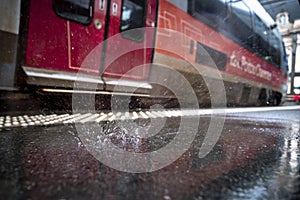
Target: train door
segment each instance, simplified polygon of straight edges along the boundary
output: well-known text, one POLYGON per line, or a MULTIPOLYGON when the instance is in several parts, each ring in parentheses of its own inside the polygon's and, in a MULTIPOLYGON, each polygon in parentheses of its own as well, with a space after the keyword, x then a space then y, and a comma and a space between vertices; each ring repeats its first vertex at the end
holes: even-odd
POLYGON ((82 70, 98 74, 100 69, 100 65, 101 51, 97 51, 97 55, 98 59, 93 60, 93 63, 89 62, 90 66, 85 66, 81 68, 80 67, 82 63, 89 53, 100 44, 102 43, 105 38, 105 31, 107 11, 107 0, 54 0, 53 2, 55 11, 57 15, 65 19, 68 19, 66 26, 67 26, 68 54, 68 58, 69 68, 74 69, 82 69, 82 70))
MULTIPOLYGON (((142 80, 146 79, 150 68, 146 66, 139 70, 130 74, 128 72, 136 66, 151 62, 152 55, 152 49, 144 49, 145 45, 154 45, 154 31, 149 31, 141 30, 131 34, 125 31, 127 31, 142 27, 155 27, 157 0, 149 0, 145 1, 137 0, 31 0, 30 5, 26 55, 24 65, 25 71, 29 69, 32 70, 39 68, 36 72, 44 77, 48 74, 52 79, 60 70, 60 73, 80 71, 91 75, 115 78, 125 77, 129 79, 142 80), (95 59, 90 66, 81 67, 84 60, 91 51, 98 46, 103 48, 96 52, 95 59), (109 62, 108 58, 116 52, 126 51, 128 46, 132 49, 136 49, 122 56, 118 56, 113 62, 109 62), (100 45, 107 39, 106 45, 100 45)), ((33 74, 37 77, 37 73, 33 74)))
MULTIPOLYGON (((99 44, 104 40, 104 30, 106 15, 106 10, 104 0, 31 0, 29 6, 29 14, 26 52, 24 64, 24 68, 26 72, 30 71, 34 71, 34 76, 46 77, 63 79, 67 76, 58 76, 59 72, 64 75, 67 72, 77 72, 86 56, 99 44)), ((92 75, 98 75, 100 68, 100 60, 96 63, 83 71, 92 75)), ((101 57, 101 51, 98 56, 101 57)))
POLYGON ((154 29, 145 29, 142 27, 154 27, 156 18, 156 0, 149 0, 145 1, 135 0, 112 0, 110 3, 110 7, 108 17, 109 24, 107 28, 107 33, 108 39, 106 44, 106 48, 104 53, 103 66, 104 66, 103 71, 104 76, 110 78, 120 78, 120 77, 133 80, 145 80, 148 76, 150 68, 149 68, 152 57, 153 49, 151 48, 154 43, 154 29))
POLYGON ((127 79, 142 80, 146 79, 149 71, 149 65, 143 64, 151 62, 152 54, 152 49, 145 49, 146 45, 153 45, 154 35, 154 30, 150 31, 138 29, 147 26, 152 26, 155 22, 156 4, 150 1, 130 0, 94 0, 79 1, 77 0, 53 0, 61 7, 62 11, 56 10, 59 15, 69 20, 67 23, 69 68, 78 69, 85 58, 98 44, 102 51, 96 51, 98 59, 93 61, 91 66, 86 66, 82 69, 87 71, 96 72, 101 76, 112 78, 118 78, 122 77, 127 79), (134 71, 134 67, 143 65, 144 66, 134 71), (123 55, 119 55, 120 52, 128 52, 123 55), (65 15, 68 11, 72 14, 65 15), (69 5, 64 5, 64 2, 69 5))

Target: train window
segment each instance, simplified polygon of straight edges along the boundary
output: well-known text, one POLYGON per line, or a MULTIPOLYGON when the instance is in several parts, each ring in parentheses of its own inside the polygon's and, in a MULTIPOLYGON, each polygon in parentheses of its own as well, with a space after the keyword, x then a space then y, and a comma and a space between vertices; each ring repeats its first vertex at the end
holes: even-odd
POLYGON ((53 8, 57 15, 63 18, 76 22, 87 25, 91 23, 93 14, 93 10, 94 0, 53 0, 53 8))
POLYGON ((255 26, 255 30, 261 37, 263 39, 267 41, 268 32, 267 27, 263 21, 255 14, 254 17, 255 26))
POLYGON ((213 13, 217 15, 221 13, 223 9, 224 1, 222 0, 196 0, 195 3, 195 11, 198 13, 213 13))
POLYGON ((281 44, 280 48, 282 51, 283 52, 281 56, 283 57, 281 57, 283 64, 282 69, 284 72, 288 72, 289 71, 288 62, 288 57, 286 51, 284 42, 281 42, 281 44))
POLYGON ((186 12, 187 12, 188 8, 188 1, 186 0, 168 0, 168 1, 177 7, 186 12))
POLYGON ((256 42, 255 43, 256 45, 257 46, 253 47, 256 53, 257 53, 264 58, 267 58, 269 55, 269 40, 268 42, 269 31, 267 27, 263 21, 255 14, 254 15, 254 21, 255 25, 256 39, 255 37, 256 42))
POLYGON ((227 15, 227 7, 225 3, 227 1, 223 0, 195 0, 194 2, 190 3, 189 4, 189 13, 197 19, 201 21, 215 29, 221 31, 227 28, 225 26, 225 19, 227 15))
POLYGON ((242 1, 230 1, 230 5, 231 11, 229 15, 230 17, 229 21, 230 33, 237 42, 241 45, 249 49, 253 48, 252 47, 253 39, 252 19, 251 12, 248 6, 242 1))
POLYGON ((142 29, 138 29, 145 27, 146 11, 146 1, 134 0, 123 0, 122 8, 121 21, 120 31, 122 35, 124 38, 139 42, 143 41, 144 37, 144 30, 142 29), (137 29, 133 31, 128 31, 133 29, 137 29))
POLYGON ((280 58, 280 53, 281 43, 278 37, 272 32, 270 32, 269 43, 270 43, 269 50, 269 58, 271 63, 278 67, 280 67, 281 57, 280 58))

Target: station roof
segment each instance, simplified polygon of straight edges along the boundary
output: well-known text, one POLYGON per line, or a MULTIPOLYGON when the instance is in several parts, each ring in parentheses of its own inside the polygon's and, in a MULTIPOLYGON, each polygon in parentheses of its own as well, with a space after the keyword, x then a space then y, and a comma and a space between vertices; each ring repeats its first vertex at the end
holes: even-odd
POLYGON ((291 23, 293 23, 295 19, 300 19, 300 0, 259 0, 259 1, 275 21, 276 19, 276 15, 281 12, 288 12, 289 14, 289 19, 291 23))

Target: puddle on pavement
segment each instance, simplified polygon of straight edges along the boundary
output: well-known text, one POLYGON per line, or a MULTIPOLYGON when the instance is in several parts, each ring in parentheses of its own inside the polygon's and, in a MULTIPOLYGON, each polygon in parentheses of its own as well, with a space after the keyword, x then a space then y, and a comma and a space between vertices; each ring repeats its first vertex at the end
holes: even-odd
MULTIPOLYGON (((199 150, 209 123, 209 118, 202 118, 201 125, 199 132, 189 150, 180 157, 177 161, 162 169, 151 173, 145 173, 135 174, 120 172, 104 165, 93 157, 87 150, 77 136, 74 126, 58 126, 32 127, 0 130, 1 152, 1 193, 8 198, 51 198, 130 199, 195 199, 218 198, 254 199, 267 198, 275 199, 300 197, 299 164, 300 156, 299 123, 295 122, 287 123, 255 121, 247 120, 227 119, 221 136, 211 152, 205 158, 199 158, 199 150)), ((165 136, 158 136, 172 139, 176 134, 177 126, 173 124, 171 119, 167 124, 165 136)), ((125 143, 129 141, 129 147, 137 152, 144 145, 136 141, 132 141, 130 137, 124 138, 125 143)), ((115 142, 120 145, 125 145, 120 137, 115 142)), ((149 143, 147 147, 139 151, 141 152, 151 149, 149 143)), ((108 127, 108 135, 113 133, 112 127, 108 127)), ((159 145, 159 139, 151 141, 159 145)))

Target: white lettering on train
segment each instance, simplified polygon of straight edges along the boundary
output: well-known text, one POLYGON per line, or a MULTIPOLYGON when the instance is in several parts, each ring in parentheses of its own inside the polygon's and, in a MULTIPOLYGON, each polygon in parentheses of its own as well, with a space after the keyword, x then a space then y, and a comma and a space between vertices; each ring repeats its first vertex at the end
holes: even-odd
POLYGON ((262 68, 260 64, 256 64, 256 65, 248 61, 246 57, 244 56, 241 57, 241 59, 238 58, 235 51, 234 50, 232 54, 230 57, 230 65, 233 67, 243 71, 247 73, 263 79, 270 81, 272 80, 272 73, 262 68))

